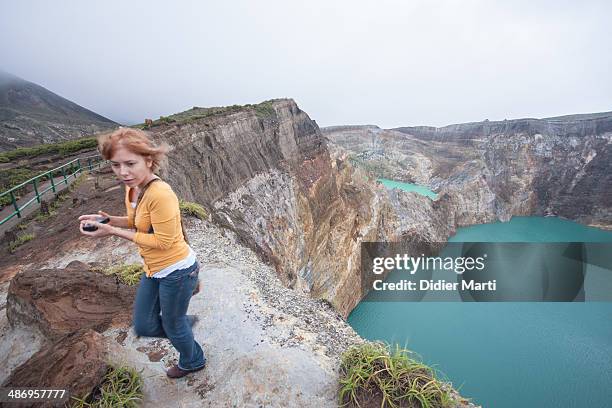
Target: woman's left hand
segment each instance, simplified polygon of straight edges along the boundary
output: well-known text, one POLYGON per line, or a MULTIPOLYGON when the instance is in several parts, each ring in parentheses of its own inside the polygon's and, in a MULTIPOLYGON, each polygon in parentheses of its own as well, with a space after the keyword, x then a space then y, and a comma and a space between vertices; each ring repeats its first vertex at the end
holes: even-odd
POLYGON ((113 235, 115 227, 108 224, 103 224, 95 221, 85 220, 81 220, 79 228, 81 233, 88 236, 95 237, 104 237, 109 235, 113 235), (86 224, 97 226, 97 230, 93 231, 87 231, 83 230, 83 226, 86 224))

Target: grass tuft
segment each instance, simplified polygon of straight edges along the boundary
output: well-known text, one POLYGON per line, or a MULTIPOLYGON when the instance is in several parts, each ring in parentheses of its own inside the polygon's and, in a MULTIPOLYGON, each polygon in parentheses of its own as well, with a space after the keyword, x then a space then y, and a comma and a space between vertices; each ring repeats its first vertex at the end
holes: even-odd
POLYGON ((143 381, 141 373, 130 367, 118 367, 110 366, 101 384, 90 394, 81 399, 72 396, 72 408, 112 408, 116 407, 135 408, 141 405, 143 394, 143 381))
POLYGON ((27 233, 27 234, 20 235, 14 240, 10 242, 9 243, 9 251, 10 253, 14 253, 18 247, 27 242, 30 241, 35 238, 35 234, 31 233, 27 233))
POLYGON ((207 217, 207 213, 205 209, 199 204, 192 202, 184 201, 179 199, 179 208, 183 214, 193 216, 202 220, 205 220, 207 217))
POLYGON ((346 350, 341 357, 339 401, 341 406, 360 407, 379 406, 392 407, 439 408, 448 407, 452 402, 447 385, 436 379, 433 369, 412 358, 412 352, 397 346, 392 351, 390 346, 379 342, 367 342, 362 344, 353 346, 346 350))
POLYGON ((144 272, 142 264, 136 264, 127 264, 109 268, 104 271, 104 274, 109 275, 113 275, 117 276, 120 281, 125 284, 132 286, 138 284, 140 280, 141 276, 144 272))

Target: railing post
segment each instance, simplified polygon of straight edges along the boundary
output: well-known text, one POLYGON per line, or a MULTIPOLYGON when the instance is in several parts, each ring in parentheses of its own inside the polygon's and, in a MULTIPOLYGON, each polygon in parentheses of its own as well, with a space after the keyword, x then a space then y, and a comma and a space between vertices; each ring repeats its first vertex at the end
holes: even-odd
POLYGON ((75 173, 75 178, 77 177, 76 174, 78 172, 80 174, 82 173, 82 169, 81 165, 80 158, 77 158, 77 170, 75 173))
POLYGON ((90 171, 94 170, 92 168, 92 163, 91 158, 88 158, 88 167, 89 171, 90 171))
POLYGON ((36 177, 33 182, 34 190, 36 195, 37 201, 40 205, 40 196, 38 191, 37 182, 38 179, 36 177))
POLYGON ((17 213, 18 218, 21 218, 21 215, 19 207, 17 204, 15 197, 12 190, 11 192, 10 190, 10 195, 12 202, 13 205, 17 213))
POLYGON ((55 193, 56 191, 56 189, 54 179, 54 175, 52 170, 50 173, 50 179, 52 188, 52 192, 55 193))
POLYGON ((63 166, 61 167, 63 178, 64 176, 64 181, 67 186, 68 184, 67 177, 66 175, 65 166, 63 166))

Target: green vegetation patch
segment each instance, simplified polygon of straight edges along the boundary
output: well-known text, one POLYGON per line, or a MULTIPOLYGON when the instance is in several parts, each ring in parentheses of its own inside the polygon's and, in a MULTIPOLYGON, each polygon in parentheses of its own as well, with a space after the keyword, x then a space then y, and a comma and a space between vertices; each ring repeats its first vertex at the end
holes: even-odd
POLYGON ((146 129, 172 123, 183 124, 206 118, 210 118, 216 116, 233 113, 243 110, 253 109, 259 118, 263 118, 276 117, 276 112, 272 103, 277 100, 273 99, 258 104, 234 105, 219 107, 211 107, 207 108, 201 107, 194 107, 186 111, 167 116, 161 116, 158 120, 153 120, 150 124, 143 123, 131 126, 140 129, 146 129))
POLYGON ((341 357, 339 401, 341 406, 357 407, 372 406, 430 408, 437 408, 448 407, 453 401, 448 390, 449 385, 441 382, 435 378, 433 369, 412 358, 411 352, 398 346, 391 352, 391 347, 380 342, 367 342, 362 344, 353 346, 346 350, 341 357))
POLYGON ((276 115, 276 112, 271 101, 266 101, 254 106, 253 106, 258 117, 263 119, 264 118, 272 117, 276 115))
POLYGON ((207 213, 205 209, 199 204, 192 202, 184 201, 179 199, 179 207, 182 213, 186 215, 193 216, 202 220, 205 220, 207 217, 207 213))
POLYGON ((44 154, 56 153, 62 156, 85 149, 88 149, 97 147, 97 139, 94 137, 87 137, 69 141, 35 146, 27 148, 19 148, 6 152, 0 153, 0 162, 9 162, 16 159, 29 158, 44 154))
POLYGON ((104 271, 104 274, 109 275, 115 275, 123 283, 128 285, 133 286, 139 283, 141 276, 144 272, 143 265, 141 264, 127 264, 113 267, 112 267, 104 271))
POLYGON ((117 407, 132 408, 140 407, 143 397, 143 380, 140 372, 130 367, 120 367, 110 366, 101 384, 90 394, 81 399, 72 396, 72 408, 113 408, 117 407))
POLYGON ((14 253, 18 247, 24 244, 25 243, 30 241, 35 238, 35 234, 31 233, 27 233, 27 234, 18 235, 16 239, 10 242, 9 243, 9 251, 10 253, 14 253))

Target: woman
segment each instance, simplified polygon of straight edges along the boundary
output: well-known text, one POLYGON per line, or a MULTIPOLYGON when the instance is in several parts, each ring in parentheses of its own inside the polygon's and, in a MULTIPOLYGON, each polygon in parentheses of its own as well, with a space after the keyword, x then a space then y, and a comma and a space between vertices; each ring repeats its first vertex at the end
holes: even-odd
POLYGON ((144 131, 127 128, 121 128, 110 134, 98 138, 99 149, 103 158, 111 161, 111 166, 115 174, 126 186, 125 200, 127 216, 110 216, 105 213, 83 215, 79 217, 81 233, 92 237, 114 235, 135 242, 143 259, 145 272, 140 281, 135 300, 133 319, 136 334, 140 336, 167 337, 180 354, 178 365, 173 366, 166 372, 170 378, 179 378, 204 368, 206 359, 200 346, 195 340, 186 314, 191 296, 197 290, 199 266, 194 253, 186 241, 182 226, 178 199, 169 185, 155 176, 170 149, 167 144, 156 146, 144 131), (90 232, 83 229, 85 224, 93 225, 98 229, 90 232), (99 223, 101 216, 111 218, 109 223, 99 223))

